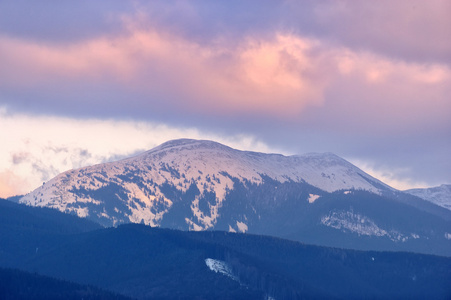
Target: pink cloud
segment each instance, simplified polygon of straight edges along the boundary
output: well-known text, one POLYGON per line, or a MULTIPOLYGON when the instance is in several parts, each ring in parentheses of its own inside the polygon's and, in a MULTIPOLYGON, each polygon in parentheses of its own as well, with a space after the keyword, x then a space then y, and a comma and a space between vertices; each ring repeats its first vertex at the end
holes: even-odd
POLYGON ((9 170, 5 170, 0 173, 0 197, 5 198, 9 197, 23 194, 29 191, 23 188, 28 187, 29 183, 22 177, 18 176, 9 170))
MULTIPOLYGON (((379 129, 383 131, 392 130, 412 131, 413 128, 425 128, 439 124, 443 127, 450 127, 449 113, 451 109, 451 102, 447 96, 451 91, 451 69, 444 65, 434 64, 418 64, 389 59, 385 57, 363 52, 352 52, 348 50, 336 51, 335 60, 338 71, 329 89, 340 96, 335 98, 335 103, 325 103, 334 107, 341 105, 347 108, 342 110, 347 112, 354 124, 371 124, 365 128, 379 129)), ((354 130, 360 130, 358 126, 354 130)))
POLYGON ((354 48, 367 49, 393 57, 400 57, 413 61, 449 61, 451 50, 450 27, 451 29, 451 2, 446 0, 432 0, 428 1, 418 0, 404 0, 392 1, 388 0, 374 1, 356 1, 345 0, 341 1, 326 1, 318 3, 314 11, 318 23, 327 28, 327 32, 333 36, 334 40, 338 40, 348 46, 354 48))
MULTIPOLYGON (((412 63, 395 60, 368 52, 355 51, 342 47, 332 47, 320 41, 288 33, 278 33, 262 38, 248 36, 232 43, 225 38, 207 43, 199 43, 174 33, 151 27, 144 28, 126 19, 128 33, 110 37, 102 37, 68 45, 42 44, 0 36, 0 64, 4 67, 0 73, 0 86, 26 89, 30 87, 46 89, 52 91, 55 87, 69 85, 68 94, 75 94, 84 84, 95 85, 120 86, 126 91, 138 92, 146 97, 135 98, 127 97, 127 105, 140 110, 145 109, 150 110, 158 105, 181 112, 206 113, 219 116, 244 115, 270 117, 279 120, 296 120, 307 110, 315 107, 333 113, 347 113, 352 112, 369 120, 377 121, 376 113, 391 121, 391 127, 401 118, 411 124, 423 118, 425 111, 442 117, 443 113, 450 105, 447 97, 451 84, 451 70, 445 65, 412 63)), ((109 98, 93 99, 108 106, 109 98)))
POLYGON ((319 80, 310 78, 308 72, 315 72, 315 62, 313 57, 309 57, 307 52, 312 46, 310 41, 287 35, 277 35, 271 40, 246 39, 237 46, 229 47, 223 42, 216 45, 201 45, 171 34, 154 30, 133 30, 126 36, 121 36, 111 39, 102 38, 68 46, 39 45, 28 41, 8 39, 4 37, 0 39, 3 61, 8 68, 0 74, 4 85, 25 88, 31 86, 47 86, 54 82, 94 81, 118 83, 128 88, 141 91, 148 94, 150 98, 156 94, 167 94, 179 99, 176 104, 181 105, 185 109, 206 110, 214 114, 233 113, 239 112, 273 114, 282 116, 297 114, 306 106, 319 104, 322 100, 321 87, 325 84, 319 80))

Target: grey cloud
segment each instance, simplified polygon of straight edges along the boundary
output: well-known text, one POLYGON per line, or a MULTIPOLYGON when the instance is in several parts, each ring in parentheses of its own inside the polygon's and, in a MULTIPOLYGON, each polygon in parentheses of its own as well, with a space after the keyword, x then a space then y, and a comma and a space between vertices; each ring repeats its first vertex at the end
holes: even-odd
POLYGON ((120 155, 118 154, 114 154, 107 156, 102 157, 98 160, 102 163, 105 163, 110 162, 117 161, 130 157, 135 156, 144 152, 151 149, 139 149, 137 150, 136 150, 131 153, 120 155))
POLYGON ((132 1, 126 1, 114 0, 106 2, 102 1, 90 1, 86 0, 76 1, 47 1, 31 2, 24 0, 6 0, 0 2, 0 33, 16 37, 35 40, 58 43, 72 42, 81 39, 89 39, 95 36, 101 36, 114 33, 116 34, 122 30, 123 25, 121 19, 121 15, 134 12, 132 1))
POLYGON ((47 151, 55 153, 53 154, 63 153, 67 153, 69 152, 69 148, 68 147, 58 146, 48 146, 44 148, 45 150, 43 151, 47 151))
POLYGON ((226 38, 230 43, 247 36, 266 36, 278 31, 294 33, 325 40, 352 48, 379 53, 403 60, 430 62, 442 61, 451 65, 451 2, 441 0, 425 1, 419 0, 381 1, 334 1, 330 0, 316 1, 188 1, 129 1, 115 0, 106 2, 97 0, 67 1, 44 1, 33 3, 23 0, 6 0, 0 2, 0 31, 11 36, 54 42, 67 42, 99 36, 123 34, 127 31, 123 22, 127 18, 139 23, 143 29, 154 26, 175 32, 199 43, 214 43, 220 38, 226 38))
POLYGON ((87 159, 92 158, 92 154, 86 149, 79 149, 79 156, 84 158, 87 159))
POLYGON ((431 62, 444 62, 451 66, 451 2, 440 0, 428 1, 416 0, 386 1, 346 1, 321 1, 314 10, 316 17, 314 21, 317 27, 323 29, 321 35, 354 49, 360 49, 393 57, 400 60, 431 62))
POLYGON ((22 152, 18 152, 20 153, 16 153, 12 154, 11 159, 14 165, 17 165, 26 162, 30 157, 30 153, 22 152))
POLYGON ((60 173, 60 171, 52 165, 42 161, 38 159, 36 159, 31 165, 33 172, 39 174, 40 177, 42 182, 46 182, 47 181, 55 176, 60 173))

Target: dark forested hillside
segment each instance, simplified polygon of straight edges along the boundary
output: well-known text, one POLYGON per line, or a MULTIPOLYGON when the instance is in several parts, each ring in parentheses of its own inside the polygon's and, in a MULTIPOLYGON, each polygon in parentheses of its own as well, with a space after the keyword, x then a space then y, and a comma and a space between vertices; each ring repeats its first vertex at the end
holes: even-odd
POLYGON ((371 298, 424 297, 445 298, 451 294, 451 258, 405 253, 373 252, 363 252, 305 245, 276 238, 221 232, 186 232, 148 227, 143 225, 129 224, 58 239, 26 258, 26 263, 16 261, 18 268, 33 271, 54 277, 97 286, 134 297, 152 299, 156 298, 177 299, 185 297, 207 299, 213 298, 236 299, 263 298, 266 294, 279 299, 290 299, 335 297, 344 299, 367 297, 371 298), (211 271, 204 261, 209 258, 222 262, 228 267, 235 278, 211 271))
POLYGON ((131 298, 105 291, 95 287, 77 284, 44 276, 16 270, 0 268, 0 299, 5 300, 55 300, 59 299, 72 300, 126 300, 131 298))
POLYGON ((100 229, 90 223, 80 223, 79 219, 59 212, 2 202, 0 235, 0 267, 14 268, 81 284, 94 286, 131 297, 142 299, 264 299, 270 297, 275 299, 374 298, 421 298, 448 299, 451 295, 451 258, 402 252, 384 252, 348 250, 309 245, 272 237, 215 231, 191 232, 157 228, 138 224, 128 224, 113 228, 100 229))
POLYGON ((4 229, 9 228, 17 230, 30 231, 36 234, 52 233, 53 234, 59 233, 60 234, 78 233, 103 228, 98 224, 84 218, 80 218, 74 215, 62 214, 57 210, 43 207, 31 207, 21 204, 16 203, 0 198, 0 228, 4 229))

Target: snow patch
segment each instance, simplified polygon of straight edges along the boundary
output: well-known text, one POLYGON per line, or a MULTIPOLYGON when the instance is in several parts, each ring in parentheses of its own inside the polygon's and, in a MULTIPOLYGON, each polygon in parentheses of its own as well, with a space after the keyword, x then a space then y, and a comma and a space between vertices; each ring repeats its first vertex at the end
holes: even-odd
POLYGON ((210 270, 216 272, 216 273, 220 273, 231 278, 232 279, 238 282, 240 282, 239 281, 238 277, 234 275, 231 268, 226 262, 210 258, 204 259, 206 264, 210 270))
POLYGON ((333 211, 326 215, 321 218, 321 223, 326 226, 340 230, 344 231, 349 231, 361 235, 382 237, 385 236, 389 238, 393 241, 400 241, 405 242, 408 238, 397 231, 393 230, 388 231, 381 228, 372 220, 365 216, 355 213, 351 210, 352 211, 333 211))
POLYGON ((185 222, 189 225, 189 230, 192 231, 202 231, 203 229, 204 228, 195 223, 191 220, 187 218, 185 218, 185 222))
POLYGON ((87 218, 85 217, 89 216, 89 211, 88 207, 83 207, 85 208, 78 208, 76 211, 78 217, 83 218, 87 218))
POLYGON ((313 194, 309 194, 308 202, 311 203, 313 203, 319 198, 321 197, 318 195, 313 194))
POLYGON ((237 221, 236 224, 238 228, 239 231, 243 233, 247 232, 248 231, 248 227, 245 223, 237 221))

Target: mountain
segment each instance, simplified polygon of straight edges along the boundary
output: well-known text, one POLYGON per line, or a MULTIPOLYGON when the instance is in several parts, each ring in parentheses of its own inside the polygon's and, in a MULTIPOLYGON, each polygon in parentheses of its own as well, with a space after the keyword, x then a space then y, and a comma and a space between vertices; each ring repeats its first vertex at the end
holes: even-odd
POLYGON ((431 202, 435 204, 445 208, 451 210, 451 185, 444 184, 437 187, 427 188, 421 188, 405 190, 404 192, 418 197, 431 202))
POLYGON ((44 224, 67 223, 77 228, 78 219, 62 213, 42 214, 43 209, 27 206, 27 210, 13 210, 10 220, 21 220, 21 226, 9 226, 8 230, 0 230, 0 299, 16 299, 25 294, 34 299, 69 298, 101 299, 122 298, 116 293, 140 299, 386 299, 410 299, 414 298, 447 299, 451 296, 451 258, 421 254, 347 250, 317 246, 266 236, 213 231, 191 232, 157 228, 139 224, 129 224, 74 233, 73 231, 61 232, 56 225, 44 231, 34 221, 26 218, 27 214, 34 210, 44 224), (15 243, 10 242, 11 237, 15 237, 15 243))
POLYGON ((209 214, 203 214, 195 203, 194 215, 198 218, 197 222, 189 222, 190 229, 205 229, 212 228, 218 216, 218 210, 226 197, 228 191, 234 188, 234 178, 241 183, 260 184, 267 178, 281 183, 288 182, 306 183, 328 192, 347 189, 362 189, 377 193, 390 188, 379 181, 371 177, 344 160, 332 154, 311 154, 287 157, 281 155, 239 151, 211 141, 183 140, 176 140, 165 143, 138 156, 120 161, 69 171, 59 175, 31 193, 21 198, 19 202, 39 206, 55 207, 62 211, 73 212, 80 216, 96 215, 108 225, 113 225, 124 222, 124 218, 117 218, 114 212, 102 200, 107 197, 121 200, 115 211, 122 209, 126 201, 135 200, 135 207, 128 205, 127 209, 128 221, 141 222, 155 226, 159 225, 164 216, 174 204, 174 199, 168 198, 169 189, 174 188, 181 193, 194 195, 194 201, 199 202, 198 195, 214 195, 215 203, 209 203, 209 214))
POLYGON ((21 198, 19 202, 34 206, 49 207, 90 219, 105 226, 115 226, 125 223, 142 223, 154 226, 186 230, 219 230, 270 235, 321 245, 367 250, 402 250, 451 256, 451 212, 414 196, 400 192, 372 177, 345 160, 331 153, 288 156, 241 151, 210 141, 182 139, 168 142, 140 155, 120 161, 87 167, 62 173, 37 189, 21 198))

